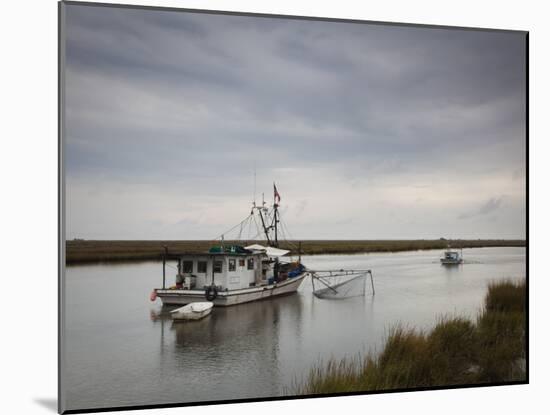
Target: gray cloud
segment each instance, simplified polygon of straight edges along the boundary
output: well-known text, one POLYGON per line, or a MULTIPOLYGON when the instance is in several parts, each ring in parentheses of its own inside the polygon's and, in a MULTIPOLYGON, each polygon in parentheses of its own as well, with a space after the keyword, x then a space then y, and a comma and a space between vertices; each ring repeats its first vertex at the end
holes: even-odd
MULTIPOLYGON (((89 237, 178 237, 184 224, 190 237, 208 237, 211 227, 229 225, 241 210, 207 212, 211 203, 240 206, 245 215, 252 197, 252 169, 258 165, 259 186, 269 190, 273 179, 279 183, 299 237, 318 237, 322 231, 344 237, 424 237, 464 231, 452 221, 463 212, 476 210, 470 188, 510 195, 509 209, 504 216, 512 219, 513 236, 525 235, 524 221, 519 212, 526 192, 521 182, 509 183, 510 171, 525 171, 525 84, 524 35, 510 32, 488 32, 307 21, 123 9, 67 5, 66 115, 67 205, 75 210, 68 223, 69 235, 89 237), (418 202, 423 209, 409 209, 398 216, 406 223, 419 223, 418 227, 399 224, 387 212, 402 210, 406 200, 418 202), (333 201, 336 197, 367 210, 380 219, 374 221, 333 201), (112 205, 109 218, 102 216, 100 202, 112 205), (351 218, 349 226, 338 222, 336 216, 351 218), (123 212, 132 208, 135 219, 123 212), (162 206, 149 202, 153 196, 162 206)), ((499 222, 466 231, 472 236, 504 235, 499 222)))
POLYGON ((486 201, 477 211, 468 213, 464 213, 458 216, 459 219, 468 219, 476 216, 487 215, 495 212, 501 207, 504 197, 500 196, 501 197, 493 197, 486 201))
POLYGON ((498 197, 500 198, 492 198, 485 203, 479 210, 479 214, 485 215, 491 213, 495 211, 500 207, 502 203, 503 197, 498 197))

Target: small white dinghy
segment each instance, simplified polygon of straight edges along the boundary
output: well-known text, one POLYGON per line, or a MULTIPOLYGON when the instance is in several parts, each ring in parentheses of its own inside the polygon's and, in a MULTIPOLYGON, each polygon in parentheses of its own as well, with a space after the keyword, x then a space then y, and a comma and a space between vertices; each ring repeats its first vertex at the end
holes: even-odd
POLYGON ((171 315, 173 320, 197 320, 205 317, 211 313, 213 306, 213 302, 194 302, 188 304, 184 306, 171 311, 171 315))

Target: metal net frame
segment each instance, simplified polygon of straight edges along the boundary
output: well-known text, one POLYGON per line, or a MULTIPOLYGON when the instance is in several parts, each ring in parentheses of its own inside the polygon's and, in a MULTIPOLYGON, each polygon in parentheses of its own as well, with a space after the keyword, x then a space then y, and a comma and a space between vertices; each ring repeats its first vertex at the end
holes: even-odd
POLYGON ((370 270, 327 270, 323 271, 309 271, 311 277, 313 294, 318 298, 325 299, 343 299, 361 296, 366 296, 366 290, 367 280, 370 276, 372 295, 375 294, 373 278, 370 270))

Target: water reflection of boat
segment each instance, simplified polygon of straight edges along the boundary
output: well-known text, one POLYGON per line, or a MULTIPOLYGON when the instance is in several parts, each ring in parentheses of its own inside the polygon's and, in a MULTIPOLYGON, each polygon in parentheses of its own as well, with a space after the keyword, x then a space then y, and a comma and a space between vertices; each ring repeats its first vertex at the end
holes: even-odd
POLYGON ((444 252, 442 259, 441 257, 439 262, 443 265, 458 265, 463 263, 462 250, 459 252, 455 250, 451 250, 450 247, 444 252))
POLYGON ((166 305, 151 311, 151 321, 160 329, 161 357, 159 365, 167 370, 172 370, 175 364, 189 373, 209 373, 213 376, 224 368, 240 371, 250 370, 254 367, 267 373, 263 384, 250 385, 251 390, 258 389, 259 396, 263 396, 272 379, 278 377, 277 368, 281 347, 301 347, 301 339, 303 335, 302 321, 303 299, 300 295, 265 300, 264 302, 252 302, 235 307, 225 307, 219 308, 207 318, 188 324, 182 324, 171 320, 170 311, 174 308, 166 305), (266 369, 266 362, 271 362, 266 369))
POLYGON ((296 292, 308 272, 300 261, 285 260, 290 251, 279 248, 279 234, 284 233, 279 210, 280 196, 274 184, 274 202, 271 209, 267 209, 265 201, 259 206, 254 202, 249 216, 239 224, 241 233, 244 228, 253 224, 258 227, 258 234, 264 234, 266 241, 266 245, 255 244, 244 247, 237 245, 225 246, 223 234, 219 243, 203 254, 169 253, 165 252, 163 264, 163 287, 154 289, 151 299, 160 298, 164 304, 182 305, 206 299, 216 306, 227 306, 260 300, 296 292), (166 260, 167 256, 177 260, 176 286, 166 288, 166 260))

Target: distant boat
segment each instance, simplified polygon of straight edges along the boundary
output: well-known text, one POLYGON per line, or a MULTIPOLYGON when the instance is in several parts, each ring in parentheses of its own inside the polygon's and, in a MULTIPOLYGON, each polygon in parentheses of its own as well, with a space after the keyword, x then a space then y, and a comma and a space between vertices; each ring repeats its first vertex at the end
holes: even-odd
POLYGON ((450 250, 450 246, 444 253, 443 257, 439 259, 442 265, 458 265, 463 263, 463 260, 462 253, 455 250, 450 250))
POLYGON ((201 319, 205 317, 211 313, 213 306, 213 302, 194 302, 181 307, 171 311, 171 316, 173 320, 196 320, 201 319))
POLYGON ((177 260, 176 285, 169 288, 165 286, 165 270, 167 253, 165 253, 163 265, 163 287, 154 289, 150 299, 154 301, 158 296, 164 304, 186 304, 205 300, 217 306, 227 306, 265 299, 287 294, 295 293, 308 273, 305 266, 301 264, 300 257, 296 262, 286 258, 291 251, 279 248, 278 234, 283 232, 279 210, 280 196, 274 184, 274 201, 272 209, 267 209, 265 201, 259 206, 254 203, 249 216, 239 224, 241 231, 248 225, 257 225, 257 233, 265 235, 266 245, 255 244, 246 246, 224 244, 224 237, 208 251, 200 254, 178 253, 170 253, 170 258, 177 260))

